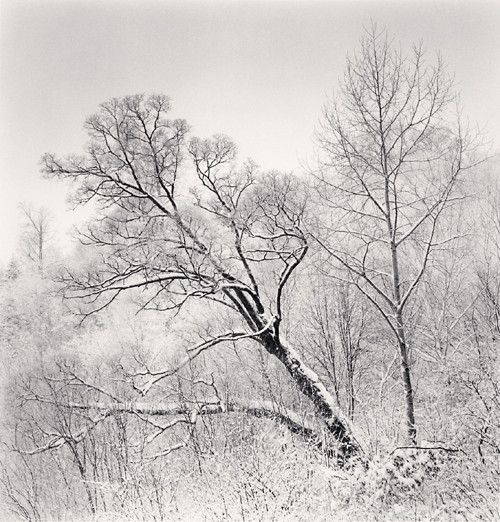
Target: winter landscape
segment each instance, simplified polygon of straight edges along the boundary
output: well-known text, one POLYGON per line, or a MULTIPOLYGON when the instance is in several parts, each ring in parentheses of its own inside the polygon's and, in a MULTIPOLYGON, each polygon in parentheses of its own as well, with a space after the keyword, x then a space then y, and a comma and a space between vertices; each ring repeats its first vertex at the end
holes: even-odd
POLYGON ((8 1, 1 3, 1 223, 4 242, 0 259, 0 516, 2 520, 130 521, 447 521, 500 520, 500 263, 499 92, 500 8, 492 2, 461 2, 151 1, 8 1))

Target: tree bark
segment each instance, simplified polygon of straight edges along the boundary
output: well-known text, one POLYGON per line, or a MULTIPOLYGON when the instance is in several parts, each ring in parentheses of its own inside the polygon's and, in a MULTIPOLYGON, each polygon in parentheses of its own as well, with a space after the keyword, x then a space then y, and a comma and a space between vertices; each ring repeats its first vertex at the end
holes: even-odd
POLYGON ((280 360, 302 393, 312 401, 318 413, 323 419, 329 432, 338 444, 338 462, 342 465, 354 457, 362 458, 364 451, 358 439, 354 434, 354 430, 350 421, 337 406, 334 398, 319 379, 318 375, 305 364, 298 353, 281 340, 277 340, 271 333, 266 333, 261 340, 262 344, 269 353, 280 360))
POLYGON ((405 393, 407 432, 409 441, 412 445, 416 445, 416 429, 414 411, 413 390, 411 378, 410 364, 408 358, 408 351, 405 338, 405 334, 402 323, 401 313, 397 314, 398 328, 398 342, 400 355, 402 376, 405 393))
POLYGON ((399 263, 398 262, 397 247, 394 240, 392 225, 388 218, 388 226, 391 237, 392 274, 393 282, 393 294, 395 306, 394 314, 396 319, 396 330, 402 376, 405 393, 407 432, 408 440, 410 444, 416 445, 416 429, 414 412, 413 391, 408 353, 408 347, 406 342, 400 285, 399 263))

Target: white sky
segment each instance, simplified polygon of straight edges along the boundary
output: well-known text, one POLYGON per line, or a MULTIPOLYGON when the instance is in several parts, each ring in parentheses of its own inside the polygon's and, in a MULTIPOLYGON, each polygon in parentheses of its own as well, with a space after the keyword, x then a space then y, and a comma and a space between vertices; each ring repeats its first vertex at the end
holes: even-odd
POLYGON ((489 138, 500 144, 500 2, 475 0, 323 1, 306 0, 218 1, 178 1, 0 0, 0 266, 7 263, 15 250, 20 218, 20 202, 49 207, 57 221, 60 235, 77 216, 65 210, 65 188, 55 181, 41 180, 38 163, 43 152, 79 153, 86 139, 81 127, 86 117, 96 111, 99 104, 112 97, 143 92, 168 94, 173 100, 172 116, 188 119, 194 134, 202 137, 221 132, 230 135, 239 146, 241 159, 250 156, 266 169, 300 170, 300 160, 311 154, 313 132, 326 97, 330 95, 343 71, 346 53, 353 51, 371 19, 405 45, 422 39, 430 57, 439 49, 461 88, 465 115, 485 130, 489 138))

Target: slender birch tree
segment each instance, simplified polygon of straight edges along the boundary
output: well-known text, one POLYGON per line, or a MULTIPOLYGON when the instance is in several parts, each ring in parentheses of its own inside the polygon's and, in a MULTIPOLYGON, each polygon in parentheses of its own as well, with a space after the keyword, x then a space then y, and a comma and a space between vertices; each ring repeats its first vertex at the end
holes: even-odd
POLYGON ((347 60, 347 67, 336 96, 325 105, 318 137, 320 149, 317 187, 324 206, 316 239, 328 254, 337 274, 353 283, 381 314, 392 333, 399 353, 406 406, 407 435, 410 442, 416 444, 416 428, 411 365, 411 347, 408 343, 408 323, 405 311, 431 264, 434 250, 445 248, 450 238, 440 230, 440 222, 447 208, 461 198, 459 188, 462 172, 471 166, 472 142, 456 115, 453 81, 447 76, 443 62, 438 55, 435 65, 427 62, 421 45, 415 47, 407 56, 375 27, 362 40, 359 52, 347 60))

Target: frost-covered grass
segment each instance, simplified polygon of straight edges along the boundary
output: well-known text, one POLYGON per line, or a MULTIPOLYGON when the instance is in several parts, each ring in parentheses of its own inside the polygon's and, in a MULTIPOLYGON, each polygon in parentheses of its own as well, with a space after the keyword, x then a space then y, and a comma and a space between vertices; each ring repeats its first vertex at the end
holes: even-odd
POLYGON ((78 475, 66 475, 73 483, 73 494, 59 497, 49 476, 40 474, 40 462, 36 463, 35 475, 30 476, 36 483, 39 520, 129 521, 133 520, 204 521, 242 520, 251 521, 383 521, 500 520, 498 461, 475 461, 460 453, 419 450, 400 450, 372 457, 368 465, 358 465, 348 469, 341 469, 306 443, 278 430, 272 422, 256 420, 240 424, 237 418, 230 426, 218 426, 215 432, 216 440, 208 446, 201 441, 199 445, 172 454, 161 461, 131 463, 119 480, 107 481, 102 477, 91 485, 99 500, 97 512, 93 517, 89 512, 78 475), (232 429, 240 426, 240 432, 232 429))
POLYGON ((497 503, 499 494, 498 479, 489 469, 476 467, 462 459, 437 452, 418 451, 414 452, 398 452, 385 458, 376 458, 367 467, 359 465, 349 470, 341 470, 298 445, 288 444, 285 448, 273 445, 251 451, 245 455, 232 455, 220 460, 215 457, 205 460, 201 473, 180 485, 176 508, 178 520, 371 520, 500 520, 500 511, 497 503))

